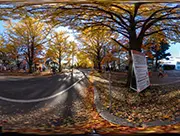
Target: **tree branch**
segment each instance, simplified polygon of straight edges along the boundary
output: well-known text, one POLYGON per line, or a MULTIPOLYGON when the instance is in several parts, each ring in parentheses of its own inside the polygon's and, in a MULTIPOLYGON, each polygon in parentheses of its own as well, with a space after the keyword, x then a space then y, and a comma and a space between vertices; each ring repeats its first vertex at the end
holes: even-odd
POLYGON ((127 12, 130 16, 131 12, 125 9, 120 6, 113 4, 111 5, 122 10, 126 12, 127 12))
POLYGON ((172 11, 174 9, 178 8, 178 6, 174 6, 176 7, 173 7, 169 8, 171 7, 160 9, 154 12, 147 18, 142 26, 141 32, 140 32, 139 36, 142 37, 144 36, 145 31, 151 27, 152 25, 161 20, 172 19, 174 18, 162 18, 164 17, 170 14, 170 13, 163 15, 157 18, 153 18, 153 15, 154 17, 157 13, 168 10, 172 11), (154 21, 151 21, 152 20, 154 21))
POLYGON ((127 50, 128 51, 131 49, 127 47, 122 44, 115 39, 113 38, 111 38, 111 39, 123 48, 127 50))
POLYGON ((113 20, 120 26, 122 26, 126 31, 127 29, 128 28, 123 25, 118 21, 111 15, 110 15, 112 20, 113 20))
MULTIPOLYGON (((104 9, 97 6, 94 6, 90 5, 92 6, 85 5, 80 7, 90 7, 98 10, 106 13, 110 15, 113 15, 117 17, 121 22, 124 26, 128 27, 127 23, 123 20, 121 15, 111 11, 108 11, 104 9)), ((127 28, 126 27, 126 29, 127 29, 127 28)))
POLYGON ((83 28, 85 29, 89 27, 96 26, 102 26, 102 25, 107 27, 111 29, 112 31, 117 32, 121 34, 127 38, 129 38, 129 36, 124 32, 126 31, 121 30, 123 31, 115 29, 109 25, 107 24, 105 24, 101 22, 97 22, 95 23, 85 23, 87 24, 91 24, 91 26, 87 26, 83 28))
POLYGON ((143 3, 135 3, 134 14, 134 18, 135 18, 138 12, 138 10, 143 3))
POLYGON ((145 34, 143 35, 145 36, 149 36, 162 31, 167 30, 169 29, 165 28, 163 29, 162 29, 155 31, 145 34))
POLYGON ((172 11, 171 10, 178 8, 178 6, 176 6, 172 8, 166 8, 160 9, 151 14, 148 19, 147 18, 144 24, 144 28, 145 26, 152 18, 154 16, 159 12, 168 10, 172 11))

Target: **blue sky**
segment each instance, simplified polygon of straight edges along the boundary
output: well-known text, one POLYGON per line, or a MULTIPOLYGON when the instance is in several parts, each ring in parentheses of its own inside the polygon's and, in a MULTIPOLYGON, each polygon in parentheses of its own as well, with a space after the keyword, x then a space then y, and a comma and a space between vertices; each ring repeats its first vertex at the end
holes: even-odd
POLYGON ((3 21, 0 21, 0 32, 1 34, 4 30, 3 23, 4 25, 3 21))
MULTIPOLYGON (((177 44, 171 44, 170 49, 166 52, 170 52, 171 54, 171 56, 176 57, 180 57, 180 43, 175 43, 177 44)), ((2 33, 5 29, 3 26, 4 22, 2 21, 0 21, 0 33, 2 33)), ((73 40, 74 40, 74 39, 73 35, 70 35, 70 39, 73 40)), ((64 28, 64 30, 69 30, 66 28, 64 28)), ((63 30, 62 26, 60 29, 63 30)))
POLYGON ((180 57, 180 43, 175 43, 177 44, 173 44, 171 45, 169 50, 167 51, 171 53, 171 56, 176 57, 180 57))

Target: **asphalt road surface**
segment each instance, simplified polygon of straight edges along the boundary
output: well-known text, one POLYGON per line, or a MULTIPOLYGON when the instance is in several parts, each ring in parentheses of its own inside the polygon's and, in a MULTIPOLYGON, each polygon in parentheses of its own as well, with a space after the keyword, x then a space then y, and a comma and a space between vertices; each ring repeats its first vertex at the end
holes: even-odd
POLYGON ((44 118, 47 121, 48 116, 55 115, 55 116, 60 115, 64 118, 76 115, 77 109, 81 110, 84 108, 81 100, 82 95, 84 95, 84 90, 88 85, 88 81, 85 76, 82 72, 78 70, 74 70, 74 73, 66 73, 59 75, 31 78, 12 78, 8 79, 0 80, 0 121, 5 120, 3 119, 9 120, 13 125, 13 123, 18 125, 28 120, 28 122, 35 125, 38 124, 38 119, 42 123, 44 114, 47 114, 44 118), (34 117, 34 122, 33 120, 34 117))
POLYGON ((23 78, 17 79, 9 79, 9 81, 3 80, 5 81, 0 81, 0 96, 9 98, 14 99, 22 99, 27 100, 44 98, 60 92, 65 89, 72 85, 72 84, 76 82, 82 77, 82 73, 81 72, 79 78, 77 74, 78 73, 74 73, 74 77, 72 77, 70 73, 66 73, 68 74, 57 75, 46 77, 42 77, 26 79, 21 79, 23 78))

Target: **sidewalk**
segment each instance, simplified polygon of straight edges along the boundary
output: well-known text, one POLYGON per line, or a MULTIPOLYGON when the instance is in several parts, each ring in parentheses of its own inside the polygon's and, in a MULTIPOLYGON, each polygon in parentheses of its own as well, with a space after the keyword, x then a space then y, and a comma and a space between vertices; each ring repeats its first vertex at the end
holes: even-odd
POLYGON ((150 78, 150 83, 153 85, 160 85, 169 84, 176 83, 180 82, 180 71, 172 70, 168 70, 170 71, 165 71, 166 74, 167 72, 167 76, 166 76, 162 78, 158 78, 158 72, 153 72, 151 77, 150 78))
MULTIPOLYGON (((158 78, 158 72, 152 72, 152 76, 150 77, 150 81, 151 85, 161 85, 168 84, 177 83, 179 82, 180 84, 180 71, 174 70, 168 70, 164 72, 167 73, 167 76, 166 76, 162 78, 158 78)), ((117 80, 122 80, 122 82, 126 82, 124 81, 127 77, 127 73, 125 72, 112 72, 111 71, 112 75, 113 78, 117 78, 117 80)))
MULTIPOLYGON (((16 72, 18 73, 12 72, 8 72, 0 73, 0 81, 8 80, 9 81, 23 80, 33 78, 39 77, 43 77, 52 76, 52 73, 49 69, 48 71, 37 73, 33 73, 31 74, 23 72, 16 72)), ((61 73, 56 73, 58 74, 67 73, 71 72, 71 70, 65 69, 63 69, 61 73)), ((74 73, 79 72, 78 70, 74 69, 74 73)))
POLYGON ((17 76, 15 77, 20 76, 22 77, 23 75, 23 77, 26 76, 34 76, 45 75, 51 72, 48 70, 49 71, 39 72, 30 73, 26 72, 10 72, 6 71, 4 72, 0 72, 0 76, 17 76))
POLYGON ((27 73, 19 73, 21 72, 15 73, 6 72, 4 73, 0 73, 0 81, 3 80, 21 80, 33 78, 38 77, 47 76, 51 74, 49 71, 44 72, 31 74, 27 73))

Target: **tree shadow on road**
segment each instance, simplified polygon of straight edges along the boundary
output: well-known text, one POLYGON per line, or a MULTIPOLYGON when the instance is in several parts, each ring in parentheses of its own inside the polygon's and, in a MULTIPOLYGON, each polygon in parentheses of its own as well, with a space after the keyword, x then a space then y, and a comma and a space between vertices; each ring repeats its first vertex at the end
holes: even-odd
MULTIPOLYGON (((1 84, 3 85, 0 91, 0 96, 16 100, 30 100, 34 99, 45 98, 51 96, 60 92, 72 85, 72 84, 78 80, 76 77, 71 77, 67 76, 68 80, 59 81, 59 79, 64 78, 66 78, 65 74, 60 76, 54 76, 46 78, 42 78, 42 80, 38 79, 30 79, 30 80, 14 82, 14 83, 8 81, 6 84, 0 83, 1 86, 1 84), (21 92, 19 91, 24 88, 25 88, 25 90, 21 92), (8 85, 11 84, 11 86, 8 85)), ((44 106, 47 102, 47 101, 28 103, 21 103, 11 102, 0 100, 0 110, 1 110, 0 114, 12 115, 17 114, 22 114, 27 113, 30 111, 32 111, 44 106)), ((48 102, 53 101, 53 100, 49 99, 48 102)))
MULTIPOLYGON (((83 121, 89 120, 88 119, 87 115, 83 114, 85 115, 78 115, 82 110, 83 109, 84 111, 88 109, 87 108, 84 102, 84 98, 83 97, 80 93, 80 91, 85 91, 81 89, 77 89, 76 86, 73 87, 67 92, 67 97, 64 103, 61 113, 61 119, 55 122, 52 122, 53 124, 57 126, 61 125, 70 124, 68 125, 73 125, 78 121, 80 120, 83 121)), ((77 84, 84 87, 87 86, 88 81, 81 81, 77 84)), ((71 74, 71 80, 73 80, 73 74, 71 74)))
MULTIPOLYGON (((19 122, 21 125, 26 122, 27 122, 29 118, 25 118, 32 115, 32 120, 28 121, 31 122, 36 122, 36 124, 43 124, 40 122, 44 122, 44 124, 48 124, 51 123, 56 126, 67 124, 69 124, 73 125, 77 120, 77 118, 83 121, 87 120, 87 115, 80 116, 76 114, 80 113, 79 112, 78 110, 86 110, 86 108, 83 101, 83 98, 79 91, 84 91, 78 87, 74 86, 66 92, 61 95, 56 97, 56 99, 51 99, 47 101, 32 103, 13 103, 9 102, 1 101, 0 110, 0 114, 3 115, 8 115, 16 117, 16 115, 21 115, 21 117, 25 117, 21 122, 16 121, 17 125, 19 122), (57 115, 59 116, 58 120, 56 117, 56 121, 54 121, 53 115, 57 115), (45 111, 41 112, 38 111, 42 109, 45 111), (61 101, 62 98, 65 99, 61 101), (32 121, 35 120, 37 121, 32 121)), ((83 82, 85 81, 80 81, 77 85, 82 86, 86 86, 87 84, 83 82)), ((72 76, 70 78, 71 81, 77 80, 76 77, 72 76)))

